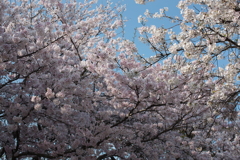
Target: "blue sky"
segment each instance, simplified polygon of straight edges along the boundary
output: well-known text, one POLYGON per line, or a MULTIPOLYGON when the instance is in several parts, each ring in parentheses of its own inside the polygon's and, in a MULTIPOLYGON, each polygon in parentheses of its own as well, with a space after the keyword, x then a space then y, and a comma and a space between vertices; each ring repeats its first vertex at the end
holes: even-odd
MULTIPOLYGON (((168 7, 169 11, 167 13, 168 15, 173 16, 180 16, 180 10, 175 6, 178 4, 179 0, 157 0, 154 2, 150 2, 144 5, 136 4, 134 0, 123 0, 121 4, 126 4, 126 10, 123 14, 123 17, 126 17, 128 20, 125 25, 125 37, 128 39, 132 40, 134 35, 134 28, 139 27, 143 26, 142 25, 138 23, 138 17, 139 15, 143 15, 147 8, 151 13, 159 12, 160 7, 161 8, 168 7)), ((138 50, 140 54, 144 54, 146 56, 155 55, 148 47, 147 45, 142 43, 138 41, 138 36, 140 35, 137 35, 136 39, 135 37, 135 42, 137 46, 138 50)), ((152 25, 161 26, 172 26, 170 21, 165 19, 149 19, 149 20, 146 25, 148 26, 152 25)))
MULTIPOLYGON (((136 4, 134 0, 112 0, 113 3, 119 3, 123 5, 125 4, 126 6, 126 10, 123 14, 123 18, 125 18, 128 20, 125 24, 125 28, 124 29, 125 33, 124 36, 126 39, 133 40, 134 34, 134 29, 137 27, 141 27, 142 25, 138 23, 138 17, 139 15, 143 15, 147 8, 151 13, 159 12, 160 7, 161 8, 168 7, 169 11, 167 13, 168 15, 173 16, 177 16, 181 17, 180 14, 180 10, 176 7, 179 1, 180 0, 155 0, 154 2, 150 2, 144 5, 136 4)), ((140 54, 143 54, 148 57, 148 56, 155 55, 148 47, 147 45, 140 42, 138 40, 139 35, 137 35, 135 39, 135 42, 137 46, 138 50, 140 54)), ((149 19, 149 20, 146 25, 148 26, 152 25, 161 26, 171 26, 171 22, 169 20, 159 19, 149 19)), ((102 4, 106 3, 106 0, 98 0, 98 3, 102 3, 102 4)))

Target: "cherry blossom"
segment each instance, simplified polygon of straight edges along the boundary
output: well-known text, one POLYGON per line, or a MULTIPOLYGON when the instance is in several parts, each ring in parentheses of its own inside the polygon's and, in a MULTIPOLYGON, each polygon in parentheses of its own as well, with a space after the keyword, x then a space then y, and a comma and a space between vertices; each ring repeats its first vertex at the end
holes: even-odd
MULTIPOLYGON (((238 52, 239 48, 239 4, 232 0, 215 2, 211 0, 198 1, 194 0, 180 0, 178 6, 181 10, 182 18, 166 16, 167 8, 162 9, 159 13, 151 14, 150 9, 139 19, 146 24, 138 29, 144 43, 148 43, 156 55, 149 57, 144 57, 138 53, 138 49, 134 43, 126 39, 118 37, 118 32, 125 25, 120 13, 125 9, 110 3, 104 6, 93 0, 63 2, 59 0, 19 0, 15 2, 4 0, 0 2, 0 77, 0 159, 95 159, 99 160, 110 159, 238 159, 240 154, 239 137, 239 83, 237 79, 239 70, 238 52), (181 33, 175 33, 173 29, 146 25, 148 18, 170 18, 181 29, 181 33), (220 58, 228 55, 227 64, 221 67, 217 64, 220 58)), ((141 5, 148 1, 135 1, 141 5)))

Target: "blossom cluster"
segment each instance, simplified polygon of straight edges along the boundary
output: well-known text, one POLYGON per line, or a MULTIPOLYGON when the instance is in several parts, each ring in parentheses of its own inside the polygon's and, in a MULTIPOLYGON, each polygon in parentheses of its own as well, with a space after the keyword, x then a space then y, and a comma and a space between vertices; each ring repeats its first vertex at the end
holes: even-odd
POLYGON ((134 1, 138 4, 144 4, 148 2, 152 2, 156 0, 136 0, 134 1))

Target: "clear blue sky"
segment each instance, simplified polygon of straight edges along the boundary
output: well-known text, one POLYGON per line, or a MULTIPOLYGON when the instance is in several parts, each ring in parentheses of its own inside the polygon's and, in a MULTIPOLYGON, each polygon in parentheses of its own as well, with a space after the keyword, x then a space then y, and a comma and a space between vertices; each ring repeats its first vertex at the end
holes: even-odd
MULTIPOLYGON (((167 14, 173 16, 179 16, 180 14, 180 10, 175 6, 178 4, 179 0, 155 0, 154 2, 150 2, 144 5, 136 4, 134 0, 123 0, 123 5, 125 2, 127 10, 122 14, 129 20, 126 24, 126 31, 125 35, 128 39, 132 40, 133 35, 135 26, 136 27, 140 27, 142 25, 138 23, 138 17, 139 15, 143 15, 147 8, 151 13, 159 12, 160 7, 161 8, 168 7, 169 10, 168 10, 167 14)), ((156 55, 145 45, 138 41, 138 37, 136 37, 135 43, 136 43, 139 53, 144 54, 145 56, 152 55, 156 55)), ((146 25, 149 26, 154 24, 155 25, 160 27, 161 26, 171 26, 171 22, 169 20, 163 19, 149 19, 149 20, 146 25)))
MULTIPOLYGON (((181 17, 180 14, 180 10, 175 6, 178 4, 179 0, 155 0, 154 2, 150 2, 144 5, 136 4, 134 0, 112 0, 113 4, 118 2, 123 5, 125 4, 126 6, 126 10, 123 14, 123 18, 125 18, 129 21, 125 23, 125 35, 124 35, 126 39, 133 40, 134 32, 134 28, 139 27, 142 25, 138 23, 138 17, 139 15, 143 15, 147 8, 151 13, 159 12, 160 7, 161 8, 168 7, 169 11, 167 13, 168 15, 173 16, 177 16, 181 17)), ((138 41, 138 36, 140 35, 137 35, 136 39, 135 37, 135 42, 139 51, 139 53, 143 54, 148 57, 149 56, 154 54, 146 45, 138 41)), ((146 25, 149 26, 155 24, 153 25, 160 26, 172 26, 170 21, 168 20, 158 19, 154 19, 150 20, 150 18, 146 25)), ((107 0, 98 0, 98 3, 102 3, 102 4, 106 3, 107 0)))

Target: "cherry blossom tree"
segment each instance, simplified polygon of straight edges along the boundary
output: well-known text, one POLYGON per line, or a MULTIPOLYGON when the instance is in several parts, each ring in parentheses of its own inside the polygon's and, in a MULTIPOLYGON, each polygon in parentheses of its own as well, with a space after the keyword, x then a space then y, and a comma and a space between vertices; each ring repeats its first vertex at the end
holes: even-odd
MULTIPOLYGON (((157 14, 146 13, 147 17, 166 17, 177 22, 181 29, 179 35, 168 29, 143 26, 139 30, 143 42, 149 44, 156 55, 149 58, 141 56, 133 42, 119 38, 118 34, 121 30, 124 21, 119 14, 125 9, 112 6, 110 2, 106 6, 98 5, 96 1, 85 0, 83 4, 72 1, 68 3, 57 0, 20 0, 14 3, 8 0, 2 0, 0 4, 0 73, 1 78, 0 85, 0 159, 94 159, 101 160, 112 159, 239 159, 239 123, 238 96, 239 88, 237 78, 239 69, 238 64, 239 35, 238 4, 234 1, 221 1, 217 4, 209 0, 199 2, 188 0, 179 2, 179 7, 182 11, 183 19, 169 17, 165 14, 166 8, 157 14), (225 68, 218 69, 214 60, 229 53, 231 57, 225 68), (202 10, 188 8, 194 3, 203 6, 202 10), (168 32, 171 40, 167 38, 168 32)), ((145 17, 139 17, 140 21, 145 22, 145 17)))
MULTIPOLYGON (((171 60, 172 70, 185 77, 188 75, 191 81, 195 79, 204 81, 193 84, 181 80, 182 83, 188 83, 188 87, 194 92, 200 93, 199 98, 203 100, 202 104, 194 100, 194 109, 199 109, 205 106, 206 110, 195 120, 203 124, 204 119, 207 118, 205 127, 191 124, 192 129, 192 133, 198 133, 186 141, 182 139, 182 144, 177 146, 182 148, 187 144, 191 151, 187 151, 189 157, 179 156, 184 159, 239 159, 239 137, 239 68, 240 41, 239 37, 240 15, 240 2, 236 0, 221 0, 217 1, 205 0, 180 0, 177 7, 181 10, 182 18, 167 16, 168 7, 161 9, 159 13, 151 13, 147 9, 143 16, 139 16, 139 22, 145 25, 138 29, 141 35, 140 40, 148 45, 157 54, 148 59, 145 59, 145 63, 151 65, 158 63, 162 58, 169 57, 171 60), (150 18, 162 19, 165 18, 169 20, 173 23, 173 27, 167 28, 153 26, 155 25, 148 26, 146 21, 150 18), (180 57, 184 59, 183 63, 179 67, 179 62, 175 61, 180 57), (200 96, 203 92, 207 94, 204 99, 200 96), (175 28, 180 29, 180 32, 174 32, 175 28), (209 90, 203 90, 206 84, 209 90), (204 67, 206 71, 201 71, 204 67), (198 145, 201 143, 205 145, 198 145)), ((173 84, 179 86, 176 82, 179 82, 174 80, 173 84)), ((190 131, 186 129, 185 134, 190 131)), ((144 4, 138 1, 135 3, 144 4)))

